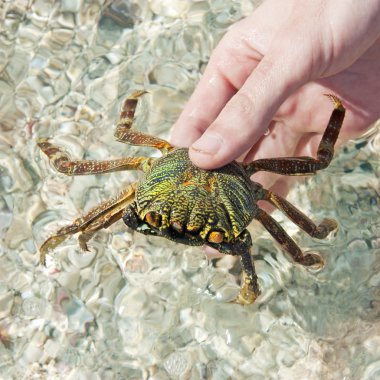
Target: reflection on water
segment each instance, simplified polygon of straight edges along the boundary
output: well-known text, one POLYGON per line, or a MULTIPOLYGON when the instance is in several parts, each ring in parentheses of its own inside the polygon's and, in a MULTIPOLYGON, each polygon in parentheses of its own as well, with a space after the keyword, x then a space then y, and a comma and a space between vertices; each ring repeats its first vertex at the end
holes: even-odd
POLYGON ((246 308, 226 303, 237 291, 235 263, 226 257, 214 266, 206 260, 201 250, 135 234, 120 223, 97 234, 91 242, 91 254, 81 254, 74 238, 57 248, 46 269, 39 266, 37 247, 51 233, 137 178, 135 172, 72 178, 64 177, 51 169, 36 147, 36 137, 52 136, 75 157, 102 158, 136 154, 138 149, 114 142, 113 127, 124 96, 139 87, 149 90, 138 111, 138 128, 165 138, 196 83, 213 47, 229 25, 250 12, 254 5, 249 1, 106 1, 39 1, 18 0, 2 2, 0 35, 0 379, 34 378, 169 379, 380 379, 380 272, 379 167, 380 135, 375 131, 367 137, 347 145, 328 169, 299 185, 289 198, 316 221, 331 216, 339 221, 339 231, 323 241, 314 240, 301 233, 279 213, 274 214, 304 249, 319 251, 325 258, 328 266, 320 273, 312 273, 291 263, 260 225, 251 225, 256 247, 255 258, 263 294, 256 304, 246 308))

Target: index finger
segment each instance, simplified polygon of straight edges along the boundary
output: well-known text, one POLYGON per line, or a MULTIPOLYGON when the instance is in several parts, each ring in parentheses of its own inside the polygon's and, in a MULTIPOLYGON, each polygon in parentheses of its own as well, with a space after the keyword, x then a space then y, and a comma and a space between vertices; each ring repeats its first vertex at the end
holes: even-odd
POLYGON ((239 22, 225 36, 214 51, 203 75, 199 83, 172 130, 171 141, 174 145, 181 146, 189 146, 200 137, 207 128, 216 118, 225 105, 243 84, 262 58, 261 54, 251 46, 248 42, 244 40, 244 35, 241 30, 243 22, 239 22))

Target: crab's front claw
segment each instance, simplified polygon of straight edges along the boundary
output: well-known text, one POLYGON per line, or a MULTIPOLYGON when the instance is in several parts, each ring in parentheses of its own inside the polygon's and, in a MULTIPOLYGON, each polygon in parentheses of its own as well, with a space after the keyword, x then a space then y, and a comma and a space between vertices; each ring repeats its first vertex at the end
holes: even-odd
POLYGON ((243 275, 242 284, 238 295, 234 301, 231 302, 236 303, 242 305, 249 305, 255 302, 255 301, 258 297, 260 295, 260 291, 257 284, 253 281, 247 276, 243 275))

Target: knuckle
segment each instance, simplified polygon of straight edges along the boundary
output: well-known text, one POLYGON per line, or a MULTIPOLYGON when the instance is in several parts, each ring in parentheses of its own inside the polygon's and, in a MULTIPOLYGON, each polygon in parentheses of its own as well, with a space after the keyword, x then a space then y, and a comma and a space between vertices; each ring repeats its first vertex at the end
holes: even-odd
POLYGON ((274 60, 267 56, 266 59, 263 59, 258 66, 257 69, 258 72, 263 79, 265 78, 269 78, 273 76, 273 73, 275 73, 278 67, 278 65, 274 60))
POLYGON ((240 90, 234 97, 234 105, 238 112, 241 113, 243 117, 245 116, 250 118, 253 117, 254 113, 254 103, 252 94, 245 90, 240 90))

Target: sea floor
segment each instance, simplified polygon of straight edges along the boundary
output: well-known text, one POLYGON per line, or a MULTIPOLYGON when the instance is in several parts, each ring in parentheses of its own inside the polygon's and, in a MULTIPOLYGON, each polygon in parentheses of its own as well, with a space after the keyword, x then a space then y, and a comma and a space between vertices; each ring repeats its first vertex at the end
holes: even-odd
POLYGON ((253 254, 262 292, 257 302, 248 308, 228 303, 238 292, 239 267, 229 256, 217 261, 208 261, 200 247, 189 247, 134 233, 120 221, 90 240, 90 253, 81 253, 75 238, 63 242, 48 259, 46 269, 39 264, 38 246, 59 228, 139 178, 134 172, 68 178, 54 171, 36 145, 37 137, 50 137, 77 158, 106 159, 110 157, 153 153, 151 149, 130 147, 115 141, 113 134, 122 100, 134 90, 143 88, 148 91, 137 110, 136 128, 167 139, 171 127, 195 87, 215 45, 230 25, 251 12, 256 3, 249 1, 185 1, 177 0, 125 1, 73 0, 51 1, 5 0, 0 6, 0 379, 246 379, 371 380, 380 379, 380 269, 379 165, 380 135, 376 126, 364 137, 351 142, 341 149, 328 169, 307 180, 302 180, 292 191, 288 199, 317 222, 329 216, 338 220, 339 229, 324 240, 315 240, 305 235, 277 211, 273 215, 305 251, 318 251, 326 260, 326 267, 317 273, 293 264, 259 224, 250 225, 255 247, 253 254))

